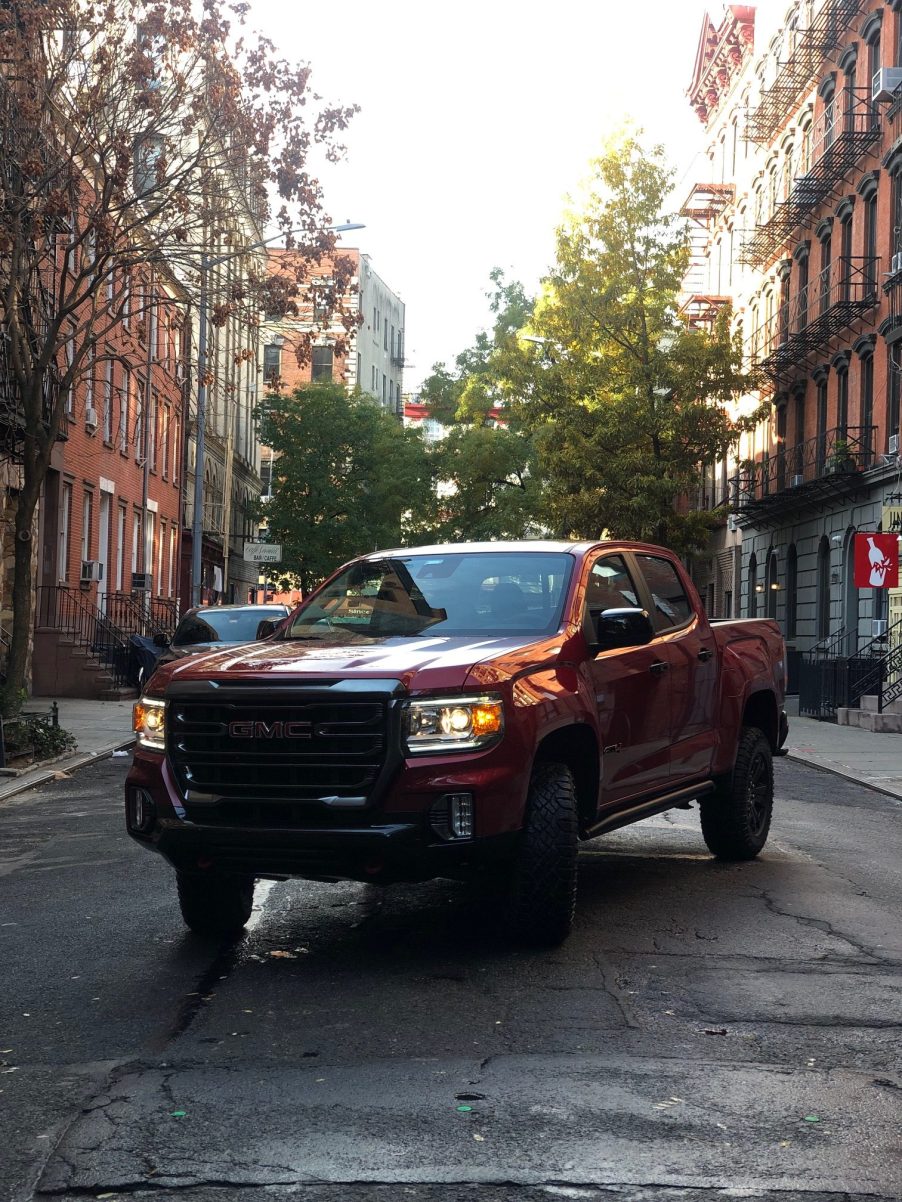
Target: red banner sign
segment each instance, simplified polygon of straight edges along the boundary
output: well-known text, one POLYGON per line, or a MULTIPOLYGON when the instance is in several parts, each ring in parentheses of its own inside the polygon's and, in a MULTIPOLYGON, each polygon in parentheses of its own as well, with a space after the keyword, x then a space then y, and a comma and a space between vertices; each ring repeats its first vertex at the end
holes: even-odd
POLYGON ((854 540, 854 583, 857 588, 896 588, 899 583, 899 543, 897 534, 856 534, 854 540))

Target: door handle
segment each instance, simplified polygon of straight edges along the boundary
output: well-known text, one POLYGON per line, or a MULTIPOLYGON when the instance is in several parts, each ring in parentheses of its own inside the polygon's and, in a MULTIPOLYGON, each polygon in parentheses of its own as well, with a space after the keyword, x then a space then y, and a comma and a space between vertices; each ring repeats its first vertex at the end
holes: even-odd
POLYGON ((669 670, 670 664, 666 661, 656 661, 650 665, 649 670, 652 673, 656 675, 662 675, 669 670))
POLYGON ((697 658, 704 663, 713 657, 713 650, 706 648, 702 648, 698 653, 697 658))

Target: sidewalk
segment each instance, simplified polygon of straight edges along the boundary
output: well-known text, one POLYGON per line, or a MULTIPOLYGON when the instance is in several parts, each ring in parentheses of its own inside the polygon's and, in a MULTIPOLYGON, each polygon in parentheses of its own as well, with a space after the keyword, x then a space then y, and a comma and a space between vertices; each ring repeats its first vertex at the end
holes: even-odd
MULTIPOLYGON (((69 772, 111 754, 114 750, 131 745, 135 741, 132 729, 132 700, 105 701, 62 698, 58 700, 60 726, 76 738, 78 748, 75 752, 49 764, 45 763, 25 771, 16 777, 0 775, 0 801, 53 779, 56 773, 69 772)), ((54 698, 29 698, 26 708, 36 710, 49 707, 54 698)))
MULTIPOLYGON (((868 785, 902 800, 902 734, 877 734, 860 729, 798 717, 798 698, 787 699, 789 718, 788 758, 821 768, 857 783, 868 785)), ((0 800, 50 780, 59 771, 69 772, 133 743, 131 701, 99 701, 62 698, 58 701, 60 725, 74 735, 78 744, 77 752, 54 763, 33 768, 16 777, 0 777, 0 800)), ((52 698, 32 698, 28 706, 36 709, 51 702, 52 698)))
POLYGON ((865 784, 902 800, 902 734, 878 734, 855 727, 845 727, 798 716, 798 697, 791 697, 786 699, 789 717, 788 758, 819 767, 856 783, 865 784))

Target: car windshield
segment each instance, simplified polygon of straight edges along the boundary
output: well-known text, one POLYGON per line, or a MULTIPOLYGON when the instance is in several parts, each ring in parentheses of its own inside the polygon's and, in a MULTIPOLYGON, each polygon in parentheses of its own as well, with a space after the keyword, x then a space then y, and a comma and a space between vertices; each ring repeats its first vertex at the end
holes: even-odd
POLYGON ((573 558, 564 552, 491 552, 418 554, 354 563, 299 609, 286 633, 286 638, 362 638, 407 637, 419 635, 460 636, 542 635, 553 632, 560 624, 563 599, 572 568, 573 558))
POLYGON ((173 646, 220 642, 237 644, 256 640, 259 624, 265 620, 278 620, 285 616, 285 611, 271 607, 254 607, 246 609, 234 609, 220 608, 201 611, 185 616, 180 623, 173 639, 173 646))

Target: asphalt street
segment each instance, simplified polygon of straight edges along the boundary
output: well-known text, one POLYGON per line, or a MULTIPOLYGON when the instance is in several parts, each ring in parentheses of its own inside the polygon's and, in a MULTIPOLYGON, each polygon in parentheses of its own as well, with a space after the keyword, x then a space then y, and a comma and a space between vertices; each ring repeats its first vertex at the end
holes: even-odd
POLYGON ((130 760, 120 757, 2 803, 0 815, 0 1200, 165 1197, 200 1202, 301 1200, 305 1202, 536 1202, 554 1197, 698 1202, 718 1194, 795 1202, 902 1196, 902 971, 900 802, 811 768, 779 761, 772 839, 758 862, 720 866, 704 850, 694 811, 676 811, 583 846, 577 928, 564 947, 543 953, 505 946, 492 935, 475 891, 449 881, 383 891, 351 884, 261 884, 249 934, 233 945, 210 945, 184 932, 170 868, 126 838, 121 813, 122 782, 130 760))

